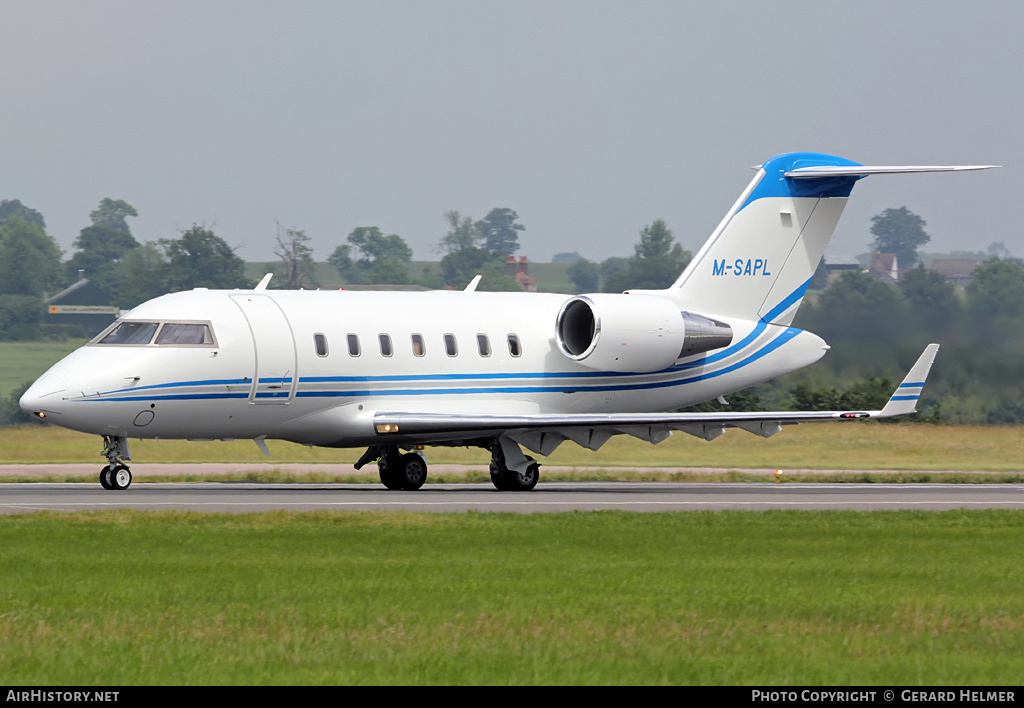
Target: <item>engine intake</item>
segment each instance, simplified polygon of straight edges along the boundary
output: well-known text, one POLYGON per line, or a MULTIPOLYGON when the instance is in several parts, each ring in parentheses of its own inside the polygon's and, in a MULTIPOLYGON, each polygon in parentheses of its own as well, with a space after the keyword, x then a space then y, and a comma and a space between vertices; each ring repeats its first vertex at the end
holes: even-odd
POLYGON ((680 311, 670 300, 656 296, 613 294, 593 294, 570 298, 561 308, 556 319, 556 341, 561 352, 570 359, 589 367, 604 371, 643 373, 669 368, 678 359, 729 345, 732 340, 732 328, 727 324, 702 316, 680 311))

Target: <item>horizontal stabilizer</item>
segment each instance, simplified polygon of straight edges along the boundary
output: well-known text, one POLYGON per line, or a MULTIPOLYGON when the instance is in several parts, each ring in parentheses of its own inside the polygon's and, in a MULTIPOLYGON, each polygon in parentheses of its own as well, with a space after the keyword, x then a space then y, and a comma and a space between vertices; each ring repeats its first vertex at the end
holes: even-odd
POLYGON ((877 174, 892 174, 926 172, 941 172, 991 169, 1001 167, 997 165, 936 166, 835 166, 829 165, 827 166, 814 166, 795 169, 785 172, 785 177, 796 179, 817 179, 825 177, 854 176, 865 176, 877 174))

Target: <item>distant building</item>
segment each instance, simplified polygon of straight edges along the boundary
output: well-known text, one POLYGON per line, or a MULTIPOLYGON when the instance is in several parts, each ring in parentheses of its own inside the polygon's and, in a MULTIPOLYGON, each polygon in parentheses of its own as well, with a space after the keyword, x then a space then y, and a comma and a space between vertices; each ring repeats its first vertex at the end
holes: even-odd
POLYGON ((946 280, 962 286, 970 283, 973 278, 973 273, 978 264, 978 261, 967 259, 933 259, 929 269, 942 275, 946 280))
POLYGON ((869 274, 878 279, 889 284, 896 284, 899 280, 899 269, 897 256, 893 253, 872 253, 868 269, 869 274))
POLYGON ((529 277, 527 256, 520 256, 517 262, 515 255, 508 255, 506 262, 505 273, 515 278, 517 282, 524 291, 531 292, 537 292, 536 277, 529 277))
POLYGON ((71 325, 79 327, 83 335, 91 337, 100 332, 117 318, 120 309, 110 305, 111 293, 85 278, 81 279, 46 301, 47 311, 43 320, 43 324, 62 325, 71 325))
POLYGON ((861 264, 854 258, 843 256, 835 256, 825 255, 822 260, 825 269, 830 272, 834 272, 850 270, 860 271, 862 268, 861 264))

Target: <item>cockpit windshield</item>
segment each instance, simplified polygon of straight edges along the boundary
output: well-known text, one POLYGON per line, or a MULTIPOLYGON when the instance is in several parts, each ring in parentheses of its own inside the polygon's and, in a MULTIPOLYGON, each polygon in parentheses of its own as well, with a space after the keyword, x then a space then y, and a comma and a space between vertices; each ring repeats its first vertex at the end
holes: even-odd
POLYGON ((165 322, 143 321, 118 321, 95 338, 89 343, 96 345, 166 346, 217 346, 210 324, 205 322, 165 322))

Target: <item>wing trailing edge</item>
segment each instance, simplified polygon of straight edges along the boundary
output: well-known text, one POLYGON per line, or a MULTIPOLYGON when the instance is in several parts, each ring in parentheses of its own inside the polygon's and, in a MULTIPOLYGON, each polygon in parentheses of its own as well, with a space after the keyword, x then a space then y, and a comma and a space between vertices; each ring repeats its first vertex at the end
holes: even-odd
POLYGON ((655 443, 667 438, 670 431, 681 431, 709 441, 717 437, 733 426, 767 438, 780 431, 783 425, 821 421, 842 421, 889 417, 913 413, 938 350, 939 344, 929 344, 881 410, 871 411, 806 411, 682 413, 678 412, 599 414, 538 414, 496 415, 408 412, 379 412, 372 417, 377 434, 409 442, 451 441, 467 438, 507 435, 521 442, 532 450, 548 455, 561 440, 570 440, 595 451, 614 434, 625 434, 655 443))

